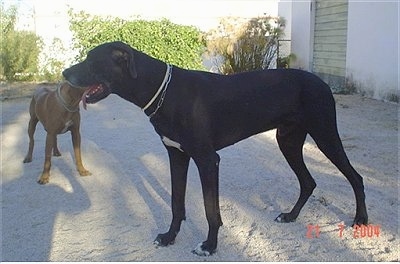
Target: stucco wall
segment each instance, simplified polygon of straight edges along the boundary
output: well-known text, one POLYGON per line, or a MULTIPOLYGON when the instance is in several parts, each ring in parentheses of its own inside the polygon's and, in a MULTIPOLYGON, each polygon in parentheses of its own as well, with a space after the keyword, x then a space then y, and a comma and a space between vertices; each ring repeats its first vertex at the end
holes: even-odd
POLYGON ((399 1, 388 2, 384 1, 374 2, 358 2, 350 1, 349 3, 346 69, 347 68, 346 74, 348 85, 352 86, 362 93, 370 97, 394 101, 398 100, 399 96, 399 34, 399 1))
POLYGON ((291 37, 291 20, 290 20, 292 16, 292 4, 290 1, 280 0, 279 0, 278 5, 278 16, 285 18, 286 22, 283 39, 290 39, 291 37))
POLYGON ((311 0, 299 1, 301 0, 293 0, 292 5, 291 30, 291 52, 296 55, 296 60, 290 66, 294 68, 299 68, 310 71, 311 67, 311 61, 312 41, 311 41, 313 29, 313 17, 311 14, 311 0))

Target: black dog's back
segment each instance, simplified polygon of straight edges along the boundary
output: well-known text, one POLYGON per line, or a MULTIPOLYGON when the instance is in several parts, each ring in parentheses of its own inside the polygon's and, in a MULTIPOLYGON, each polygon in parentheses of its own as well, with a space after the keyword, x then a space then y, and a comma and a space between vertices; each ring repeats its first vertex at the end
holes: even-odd
MULTIPOLYGON (((191 85, 180 87, 177 93, 182 94, 184 90, 190 90, 185 102, 180 102, 178 107, 180 112, 186 112, 190 109, 197 109, 193 113, 193 122, 207 120, 200 125, 208 133, 207 137, 212 138, 214 147, 218 150, 251 136, 289 123, 300 124, 309 132, 313 131, 315 122, 324 127, 326 123, 336 124, 335 105, 332 93, 328 85, 315 75, 305 71, 292 69, 279 69, 275 70, 267 70, 242 73, 228 76, 202 72, 187 71, 186 78, 196 80, 201 80, 191 85)), ((173 91, 169 91, 170 98, 176 97, 173 91)))

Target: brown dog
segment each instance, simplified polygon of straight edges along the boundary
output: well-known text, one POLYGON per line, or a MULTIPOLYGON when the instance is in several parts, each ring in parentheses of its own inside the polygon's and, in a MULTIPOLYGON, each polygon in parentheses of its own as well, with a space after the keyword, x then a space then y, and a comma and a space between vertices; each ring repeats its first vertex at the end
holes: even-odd
POLYGON ((80 146, 81 142, 80 130, 80 120, 79 103, 85 94, 86 89, 74 87, 65 82, 59 85, 56 90, 50 89, 45 87, 41 87, 36 90, 32 98, 30 105, 30 118, 28 130, 29 140, 29 150, 23 162, 27 163, 32 161, 32 155, 34 144, 34 133, 39 120, 42 124, 47 132, 46 141, 44 169, 38 181, 39 184, 45 184, 49 182, 51 162, 51 157, 52 151, 54 156, 62 156, 57 146, 57 135, 62 134, 68 131, 71 131, 73 145, 77 170, 81 176, 92 175, 89 171, 84 168, 81 158, 81 150, 80 146))

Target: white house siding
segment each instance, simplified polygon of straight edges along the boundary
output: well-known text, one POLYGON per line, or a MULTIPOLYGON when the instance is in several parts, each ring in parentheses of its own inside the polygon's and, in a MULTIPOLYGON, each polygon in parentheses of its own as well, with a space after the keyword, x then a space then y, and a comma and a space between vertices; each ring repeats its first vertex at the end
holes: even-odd
POLYGON ((400 6, 399 1, 379 1, 373 2, 355 1, 350 1, 349 6, 347 47, 346 74, 348 84, 369 97, 394 101, 399 101, 399 18, 400 6))
POLYGON ((314 30, 313 53, 312 71, 321 77, 326 82, 330 85, 331 89, 335 91, 340 91, 345 89, 346 63, 347 24, 348 8, 348 2, 345 0, 325 1, 317 0, 315 3, 315 19, 314 30))
MULTIPOLYGON (((400 4, 398 0, 373 1, 349 0, 347 8, 347 29, 344 28, 345 13, 333 15, 325 14, 320 18, 316 6, 317 2, 332 3, 336 1, 292 0, 292 17, 287 19, 291 26, 292 53, 296 54, 297 60, 290 66, 294 68, 300 68, 321 74, 325 62, 329 62, 330 74, 345 77, 337 78, 348 89, 355 89, 359 92, 369 97, 393 101, 399 101, 399 22, 400 4), (343 20, 341 32, 341 37, 336 46, 328 46, 326 42, 324 51, 318 50, 323 42, 332 41, 332 36, 327 35, 336 33, 331 27, 327 32, 319 32, 317 23, 326 20, 332 19, 332 16, 343 20), (338 57, 335 62, 333 55, 338 57), (342 34, 347 31, 345 38, 342 34), (316 39, 314 45, 314 34, 316 39), (336 72, 333 70, 337 67, 336 72)), ((333 38, 339 39, 339 34, 333 38)))

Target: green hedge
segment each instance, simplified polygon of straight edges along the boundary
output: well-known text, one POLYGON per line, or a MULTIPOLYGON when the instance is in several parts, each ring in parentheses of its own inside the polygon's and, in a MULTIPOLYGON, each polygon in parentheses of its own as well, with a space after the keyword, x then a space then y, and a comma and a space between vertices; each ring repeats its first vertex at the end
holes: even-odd
POLYGON ((154 21, 149 21, 138 19, 130 21, 112 17, 91 16, 85 12, 75 13, 69 9, 70 21, 70 28, 74 36, 74 47, 79 53, 76 59, 81 62, 86 56, 87 52, 96 46, 105 42, 116 41, 122 41, 143 52, 149 55, 164 61, 184 68, 193 69, 204 69, 202 62, 201 55, 205 49, 205 41, 200 30, 192 26, 187 26, 175 24, 166 19, 154 21))

